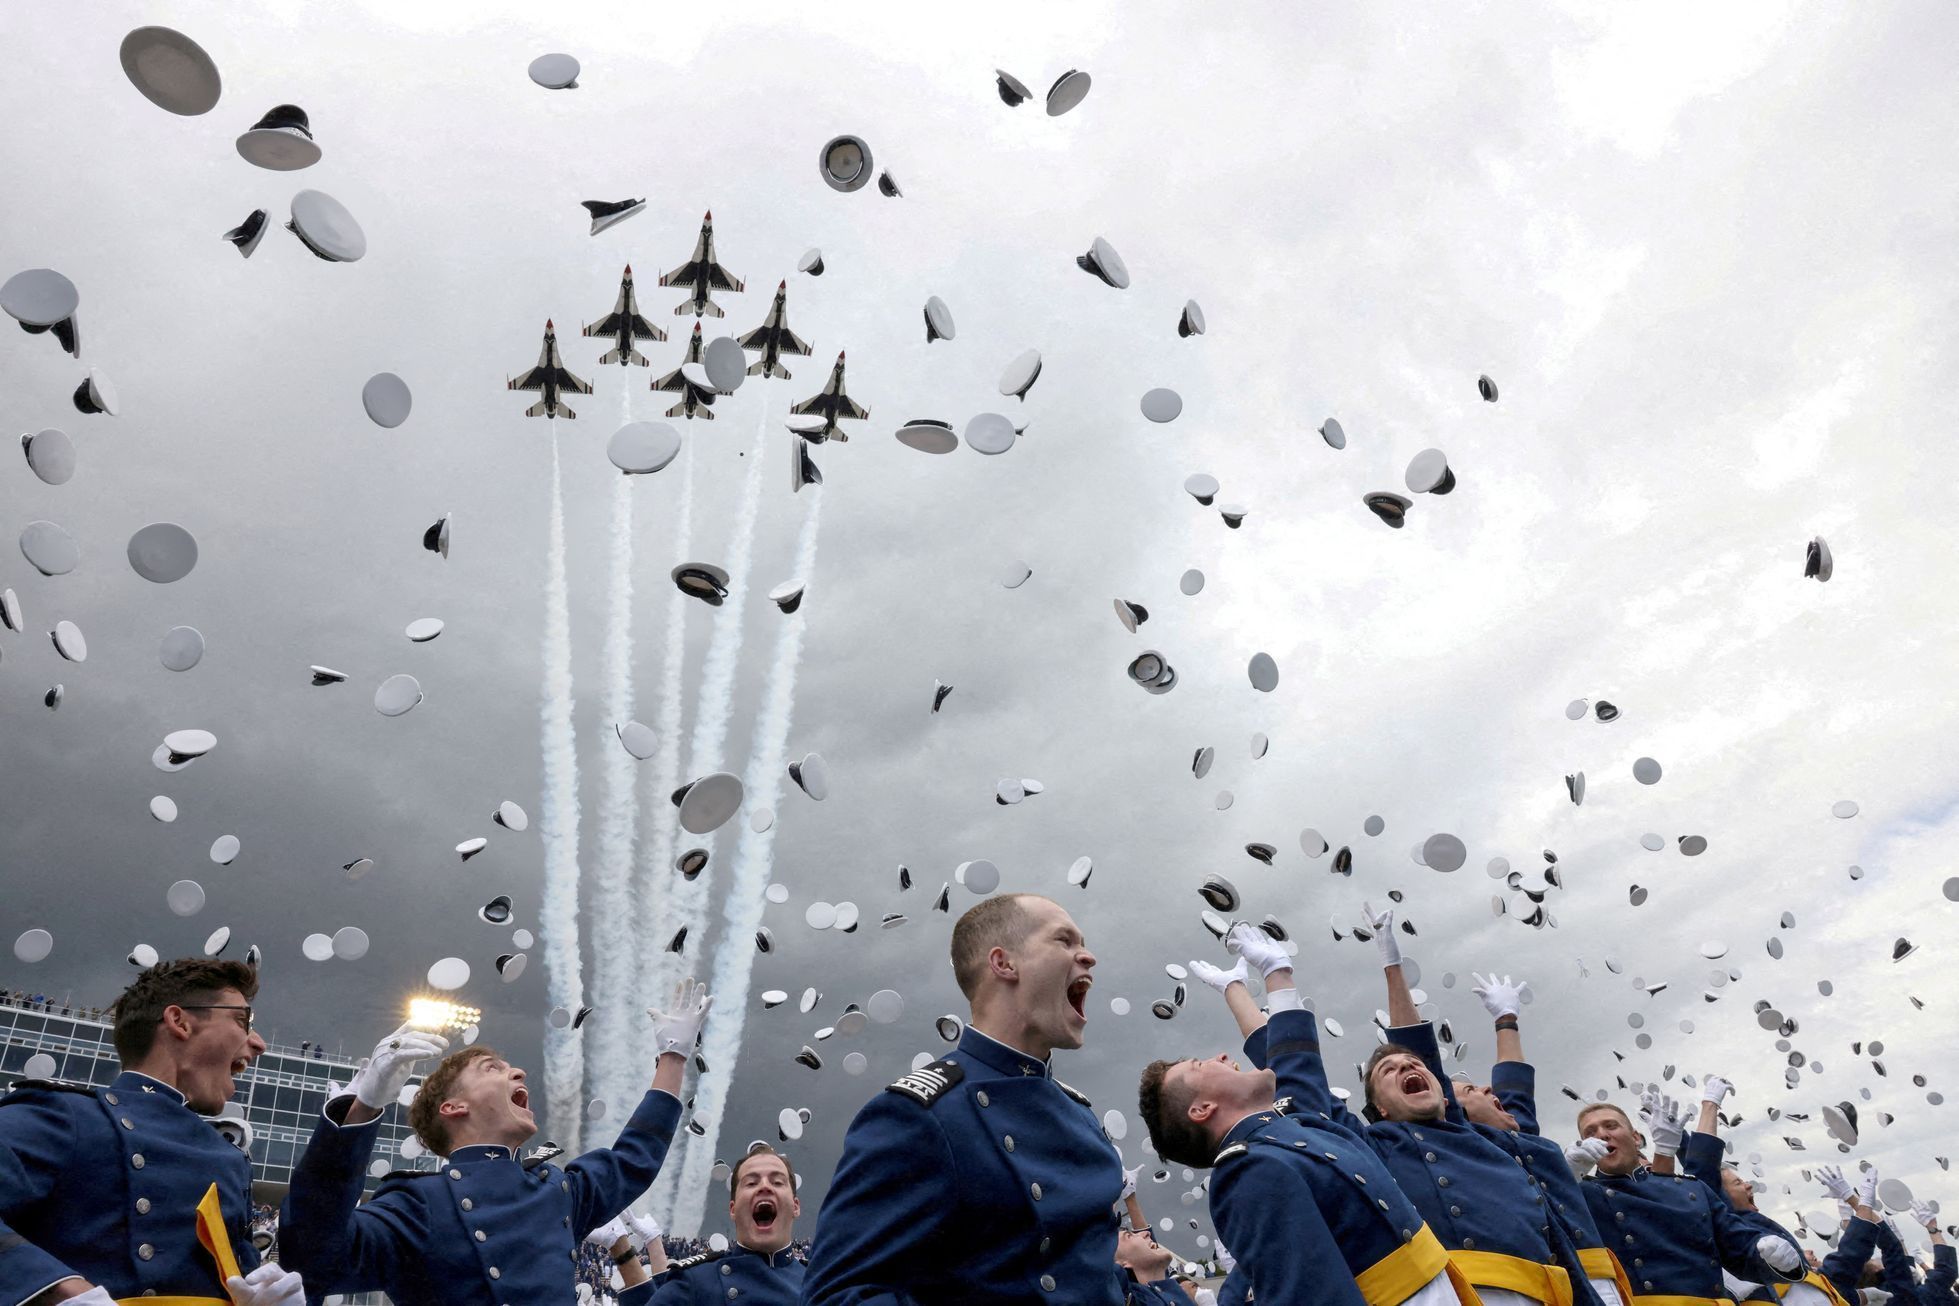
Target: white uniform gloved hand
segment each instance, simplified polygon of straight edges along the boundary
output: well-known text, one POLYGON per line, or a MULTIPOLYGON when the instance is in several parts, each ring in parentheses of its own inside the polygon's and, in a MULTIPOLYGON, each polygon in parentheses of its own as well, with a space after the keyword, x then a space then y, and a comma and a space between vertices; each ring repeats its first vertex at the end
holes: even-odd
POLYGON ((1713 1104, 1718 1107, 1733 1091, 1733 1083, 1718 1075, 1709 1074, 1704 1077, 1702 1087, 1702 1102, 1713 1104))
POLYGON ((99 1286, 95 1286, 78 1295, 66 1299, 65 1306, 117 1306, 116 1299, 110 1296, 106 1289, 99 1286))
POLYGON ((1649 1087, 1641 1097, 1641 1116, 1649 1142, 1655 1155, 1676 1155, 1684 1138, 1684 1125, 1678 1118, 1678 1108, 1671 1096, 1662 1096, 1657 1089, 1649 1087))
POLYGON ((1487 1012, 1493 1019, 1519 1015, 1523 996, 1528 989, 1528 981, 1513 982, 1509 976, 1485 976, 1471 972, 1474 983, 1472 991, 1482 1002, 1487 1012))
POLYGON ((686 1058, 693 1054, 708 1009, 712 1001, 705 984, 697 983, 690 977, 678 984, 670 1012, 649 1006, 647 1013, 653 1022, 656 1054, 676 1053, 686 1058))
POLYGON ((1235 1258, 1221 1241, 1215 1243, 1218 1266, 1228 1275, 1235 1271, 1237 1264, 1235 1258))
POLYGON ((1756 1245, 1756 1252, 1764 1262, 1779 1273, 1786 1275, 1797 1273, 1804 1265, 1802 1255, 1796 1246, 1785 1236, 1771 1234, 1760 1237, 1756 1245))
POLYGON ((1383 969, 1400 966, 1402 959, 1394 929, 1394 909, 1391 905, 1377 913, 1371 903, 1363 903, 1363 911, 1367 925, 1371 932, 1383 969))
POLYGON ((1294 962, 1282 944, 1257 927, 1245 922, 1238 922, 1231 927, 1224 940, 1227 949, 1261 971, 1262 977, 1269 979, 1276 971, 1292 969, 1294 962))
POLYGON ((1858 1190, 1857 1201, 1859 1205, 1875 1212, 1879 1210, 1877 1192, 1880 1182, 1879 1172, 1873 1167, 1865 1171, 1858 1190))
POLYGON ((585 1237, 584 1241, 605 1250, 610 1250, 621 1238, 630 1238, 630 1233, 622 1214, 590 1231, 585 1237))
POLYGON ((1233 983, 1245 983, 1248 977, 1247 959, 1241 955, 1233 968, 1225 969, 1199 959, 1193 959, 1189 964, 1191 973, 1204 984, 1222 993, 1233 983))
POLYGON ((1817 1170, 1817 1180, 1824 1188, 1827 1194, 1840 1203, 1850 1202, 1853 1198, 1854 1190, 1850 1182, 1844 1178, 1840 1168, 1833 1166, 1823 1166, 1817 1170))
POLYGON ((1601 1138, 1587 1138, 1579 1140, 1565 1149, 1564 1155, 1576 1178, 1584 1179, 1611 1150, 1611 1145, 1601 1138))
POLYGON ((348 1091, 353 1093, 362 1105, 378 1111, 395 1102, 415 1072, 415 1062, 432 1057, 439 1057, 448 1050, 448 1039, 429 1031, 416 1029, 412 1023, 405 1023, 379 1043, 348 1084, 348 1091))
POLYGON ((1141 1170, 1140 1166, 1132 1169, 1128 1168, 1123 1169, 1124 1180, 1119 1200, 1125 1201, 1137 1193, 1137 1185, 1141 1170))
POLYGON ((1926 1202, 1914 1200, 1910 1205, 1910 1211, 1913 1218, 1921 1225, 1931 1231, 1936 1232, 1939 1226, 1938 1216, 1926 1202))
POLYGON ((627 1225, 628 1236, 633 1242, 636 1249, 643 1251, 651 1244, 660 1240, 662 1236, 661 1226, 653 1216, 628 1209, 621 1217, 627 1225))
POLYGON ((1879 1288, 1867 1288, 1860 1291, 1864 1306, 1886 1306, 1891 1301, 1892 1293, 1879 1288))
POLYGON ((305 1290, 300 1273, 285 1271, 275 1263, 265 1262, 245 1276, 229 1276, 225 1283, 235 1306, 305 1306, 305 1290))

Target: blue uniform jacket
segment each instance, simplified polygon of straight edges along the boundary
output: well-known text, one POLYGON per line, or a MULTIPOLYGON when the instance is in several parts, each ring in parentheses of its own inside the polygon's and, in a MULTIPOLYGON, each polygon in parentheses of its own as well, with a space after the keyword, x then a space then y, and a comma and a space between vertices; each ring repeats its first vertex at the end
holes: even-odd
POLYGON ((1863 1272, 1876 1247, 1877 1223, 1852 1218, 1842 1231, 1833 1250, 1823 1260, 1821 1273, 1852 1306, 1859 1302, 1859 1286, 1863 1272))
POLYGON ((1534 1066, 1527 1062, 1498 1062, 1492 1066, 1491 1087, 1501 1104, 1518 1121, 1518 1131, 1488 1130, 1488 1135, 1513 1152, 1550 1199, 1554 1218, 1574 1248, 1584 1250, 1605 1247, 1581 1188, 1560 1145, 1542 1136, 1536 1114, 1534 1066))
MULTIPOLYGON (((1723 1145, 1716 1135, 1695 1130, 1688 1134, 1679 1157, 1680 1166, 1707 1187, 1713 1201, 1732 1207, 1722 1182, 1723 1145)), ((1750 1211, 1735 1210, 1735 1215, 1754 1229, 1757 1235, 1773 1234, 1790 1237, 1786 1229, 1758 1210, 1750 1211)), ((1772 1303, 1783 1300, 1775 1287, 1756 1283, 1744 1299, 1772 1303)))
POLYGON ((1952 1294, 1955 1281, 1959 1279, 1959 1254, 1952 1245, 1945 1243, 1932 1245, 1933 1265, 1924 1282, 1924 1291, 1929 1300, 1939 1306, 1945 1306, 1947 1297, 1952 1294))
MULTIPOLYGON (((1447 1259, 1415 1207, 1365 1140, 1337 1126, 1320 1104, 1326 1098, 1314 1013, 1298 1010, 1277 1012, 1269 1023, 1271 1060, 1281 1092, 1294 1085, 1300 1094, 1290 1115, 1277 1109, 1245 1117, 1226 1134, 1211 1175, 1209 1204, 1216 1228, 1237 1259, 1237 1272, 1255 1300, 1297 1306, 1360 1306, 1369 1300, 1358 1281, 1378 1266, 1419 1262, 1423 1272, 1387 1275, 1377 1270, 1371 1278, 1391 1277, 1406 1289, 1391 1296, 1397 1303, 1443 1270, 1447 1259), (1321 1099, 1313 1101, 1309 1084, 1318 1079, 1321 1099)), ((1267 1052, 1262 1038, 1254 1061, 1267 1052)))
POLYGON ((170 1086, 127 1070, 105 1088, 23 1079, 0 1102, 0 1303, 21 1302, 64 1278, 79 1274, 119 1299, 147 1294, 227 1298, 213 1258, 198 1242, 195 1210, 215 1181, 227 1234, 242 1271, 256 1267, 258 1258, 250 1240, 250 1161, 170 1086))
POLYGON ((770 1254, 755 1251, 733 1242, 725 1253, 708 1252, 676 1262, 655 1279, 649 1306, 723 1306, 730 1302, 757 1303, 761 1306, 796 1306, 807 1268, 786 1250, 770 1254))
POLYGON ((1192 1299, 1176 1281, 1168 1277, 1146 1283, 1137 1280, 1130 1270, 1119 1271, 1126 1306, 1193 1306, 1192 1299))
POLYGON ((1218 1306, 1246 1306, 1249 1287, 1241 1270, 1234 1269, 1227 1276, 1217 1293, 1218 1306))
MULTIPOLYGON (((1449 1252, 1492 1252, 1535 1265, 1565 1268, 1577 1300, 1595 1306, 1597 1300, 1575 1264, 1560 1256, 1544 1194, 1514 1153, 1486 1137, 1460 1115, 1446 1074, 1439 1074, 1447 1106, 1442 1120, 1418 1122, 1364 1122, 1330 1093, 1315 1034, 1311 1061, 1299 1063, 1305 1073, 1287 1074, 1275 1049, 1271 1052, 1281 1094, 1291 1097, 1294 1105, 1320 1114, 1374 1150, 1449 1252)), ((1388 1029, 1388 1038, 1422 1055, 1422 1041, 1428 1042, 1430 1066, 1440 1065, 1428 1025, 1388 1029)), ((1277 1018, 1247 1039, 1245 1052, 1256 1064, 1265 1065, 1265 1038, 1277 1023, 1277 1018)), ((1542 1300, 1546 1293, 1503 1278, 1490 1285, 1527 1291, 1542 1300)), ((1484 1282, 1480 1273, 1470 1272, 1471 1282, 1484 1282)))
POLYGON ((902 1077, 866 1103, 854 1119, 821 1210, 801 1299, 806 1303, 892 1306, 1046 1300, 1078 1306, 1118 1306, 1123 1294, 1113 1271, 1123 1179, 1120 1157, 1086 1098, 1054 1079, 1047 1065, 968 1027, 950 1056, 902 1077))
POLYGON ((301 1271, 312 1293, 345 1293, 384 1290, 398 1306, 545 1306, 575 1302, 574 1269, 579 1243, 589 1231, 610 1219, 646 1190, 660 1169, 682 1112, 677 1097, 649 1089, 610 1150, 589 1151, 562 1169, 547 1163, 525 1168, 507 1147, 459 1147, 436 1172, 395 1172, 365 1204, 358 1204, 379 1121, 348 1127, 336 1123, 354 1099, 345 1096, 330 1103, 297 1167, 281 1215, 279 1246, 285 1268, 301 1271))
POLYGON ((1636 1295, 1689 1297, 1712 1300, 1728 1297, 1721 1269, 1749 1282, 1769 1284, 1803 1278, 1776 1272, 1756 1252, 1757 1241, 1767 1232, 1740 1218, 1723 1197, 1687 1175, 1658 1175, 1643 1167, 1627 1175, 1590 1174, 1580 1185, 1598 1228, 1619 1257, 1636 1295))

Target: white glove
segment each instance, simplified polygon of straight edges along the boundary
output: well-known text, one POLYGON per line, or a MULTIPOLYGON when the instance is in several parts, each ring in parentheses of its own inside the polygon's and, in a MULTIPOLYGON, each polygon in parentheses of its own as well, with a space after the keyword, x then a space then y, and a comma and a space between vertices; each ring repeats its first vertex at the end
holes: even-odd
POLYGON ((1881 1209, 1878 1204, 1877 1191, 1880 1181, 1879 1172, 1873 1167, 1865 1171, 1858 1191, 1857 1204, 1876 1212, 1881 1209))
POLYGON ((1392 905, 1377 913, 1371 903, 1363 903, 1363 909, 1366 922, 1372 934, 1383 969, 1398 967, 1402 959, 1394 931, 1394 910, 1392 905))
POLYGON ((95 1286, 82 1294, 66 1299, 69 1306, 118 1306, 116 1301, 103 1287, 95 1286))
POLYGON ((1475 983, 1472 991, 1482 1002, 1492 1019, 1519 1015, 1523 995, 1528 989, 1528 981, 1513 982, 1509 976, 1485 976, 1471 972, 1475 983))
POLYGON ((649 1007, 647 1013, 654 1023, 654 1039, 658 1056, 673 1052, 687 1058, 693 1054, 708 1009, 712 1001, 705 984, 697 983, 690 977, 677 986, 671 1012, 649 1007))
POLYGON ((1817 1170, 1817 1180, 1825 1189, 1827 1194, 1840 1203, 1851 1202, 1854 1190, 1849 1181, 1844 1178, 1840 1169, 1835 1166, 1823 1166, 1817 1170))
POLYGON ((1771 1234, 1759 1237, 1756 1248, 1757 1253, 1764 1262, 1781 1274, 1793 1274, 1803 1267, 1804 1263, 1801 1253, 1789 1239, 1780 1235, 1771 1234))
POLYGON ((1936 1232, 1939 1224, 1938 1215, 1932 1209, 1929 1204, 1923 1201, 1913 1201, 1910 1205, 1910 1210, 1913 1217, 1917 1222, 1931 1231, 1936 1232))
POLYGON ((1247 960, 1241 955, 1235 966, 1227 970, 1202 960, 1194 959, 1190 962, 1191 973, 1204 984, 1222 993, 1233 983, 1245 983, 1248 977, 1247 960))
POLYGON ((1601 1138, 1586 1138, 1578 1141, 1565 1149, 1565 1157, 1575 1176, 1581 1179, 1588 1175, 1611 1150, 1611 1145, 1601 1138))
POLYGON ((585 1237, 584 1241, 608 1251, 621 1239, 631 1237, 623 1216, 618 1216, 590 1231, 585 1237))
POLYGON ((355 1073, 347 1087, 362 1104, 378 1111, 395 1102, 415 1072, 415 1062, 444 1054, 450 1045, 447 1039, 430 1031, 417 1029, 410 1023, 405 1023, 377 1045, 372 1054, 355 1073))
POLYGON ((662 1230, 657 1220, 651 1215, 644 1215, 629 1209, 621 1217, 626 1223, 628 1231, 627 1235, 633 1242, 637 1250, 644 1251, 649 1245, 660 1240, 662 1236, 662 1230))
POLYGON ((1141 1169, 1141 1166, 1131 1169, 1123 1169, 1124 1180, 1119 1199, 1125 1201, 1137 1193, 1137 1184, 1141 1169))
POLYGON ((1279 970, 1290 970, 1293 966, 1293 960, 1287 953, 1283 945, 1255 926, 1245 922, 1238 922, 1232 926, 1224 940, 1228 950, 1260 970, 1262 977, 1268 979, 1279 970))
POLYGON ((1660 1094, 1657 1089, 1649 1087, 1641 1097, 1641 1115, 1654 1155, 1677 1155, 1685 1133, 1683 1122, 1677 1119, 1678 1110, 1672 1098, 1660 1094))
POLYGON ((1235 1258, 1222 1243, 1216 1243, 1217 1261, 1220 1267, 1228 1275, 1236 1270, 1237 1264, 1235 1258))
POLYGON ((1719 1075, 1709 1074, 1704 1077, 1702 1088, 1702 1101, 1718 1106, 1734 1091, 1732 1083, 1719 1075))
POLYGON ((225 1282, 235 1306, 305 1306, 305 1290, 300 1273, 285 1271, 275 1263, 268 1262, 262 1264, 245 1276, 229 1276, 225 1282))
POLYGON ((1888 1291, 1877 1288, 1865 1288, 1861 1293, 1864 1306, 1887 1306, 1893 1295, 1888 1291))

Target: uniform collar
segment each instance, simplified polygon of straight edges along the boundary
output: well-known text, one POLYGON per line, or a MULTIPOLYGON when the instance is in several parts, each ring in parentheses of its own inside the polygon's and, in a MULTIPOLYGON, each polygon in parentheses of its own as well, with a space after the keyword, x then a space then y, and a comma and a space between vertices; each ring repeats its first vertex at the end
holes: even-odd
POLYGON ((512 1148, 500 1145, 470 1145, 456 1149, 448 1158, 452 1164, 465 1164, 494 1161, 511 1161, 516 1159, 512 1148))
POLYGON ((969 1024, 960 1037, 958 1050, 1003 1074, 1047 1078, 1052 1078, 1050 1061, 1038 1059, 984 1033, 969 1024))
POLYGON ((125 1069, 115 1079, 112 1086, 122 1092, 166 1097, 179 1105, 186 1103, 185 1095, 175 1087, 144 1073, 125 1069))
POLYGON ((1228 1131, 1221 1143, 1220 1148, 1241 1141, 1265 1126, 1282 1117, 1275 1109, 1268 1108, 1250 1114, 1244 1117, 1228 1131))
POLYGON ((789 1255, 789 1248, 785 1247, 773 1253, 767 1253, 749 1247, 733 1240, 730 1244, 731 1253, 743 1254, 763 1260, 772 1268, 778 1268, 791 1262, 793 1258, 789 1255))

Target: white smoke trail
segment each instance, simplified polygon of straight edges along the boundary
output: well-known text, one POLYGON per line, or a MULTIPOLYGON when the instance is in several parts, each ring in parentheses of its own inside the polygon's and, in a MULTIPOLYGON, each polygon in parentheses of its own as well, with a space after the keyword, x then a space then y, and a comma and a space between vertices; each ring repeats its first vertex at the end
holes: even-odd
MULTIPOLYGON (((755 954, 753 937, 762 920, 773 863, 772 852, 778 822, 762 833, 743 823, 722 905, 723 928, 710 983, 715 1002, 701 1050, 708 1069, 696 1085, 694 1115, 708 1132, 692 1141, 683 1162, 672 1226, 682 1236, 694 1236, 701 1224, 729 1085, 733 1080, 750 1003, 750 984, 755 954)), ((783 618, 752 738, 744 782, 747 809, 773 808, 781 795, 806 618, 801 612, 783 618)), ((811 486, 815 499, 800 530, 794 576, 808 585, 815 562, 823 492, 811 486)))
MULTIPOLYGON (((550 1003, 575 1012, 584 1004, 578 917, 579 837, 578 765, 575 738, 563 491, 555 419, 548 419, 552 429, 551 509, 543 652, 544 674, 540 718, 544 789, 540 833, 545 850, 544 883, 539 919, 550 1003)), ((580 1136, 584 1066, 580 1034, 568 1028, 546 1030, 544 1082, 549 1108, 548 1135, 575 1155, 582 1150, 580 1136)))
MULTIPOLYGON (((603 750, 604 797, 599 819, 595 883, 590 905, 594 948, 592 1001, 597 1019, 586 1026, 591 1087, 594 1096, 629 1112, 644 1088, 635 1090, 634 1080, 641 1077, 631 1055, 640 1032, 634 918, 631 908, 633 855, 637 823, 635 798, 636 762, 615 739, 603 738, 614 726, 632 718, 634 710, 632 613, 634 553, 634 484, 623 474, 614 477, 610 548, 609 613, 602 669, 607 692, 600 746, 603 750)), ((622 386, 622 410, 629 409, 628 390, 622 386)))
MULTIPOLYGON (((729 574, 728 594, 718 614, 703 665, 684 782, 722 767, 746 620, 746 599, 767 445, 767 394, 764 390, 762 410, 734 524, 726 568, 729 574)), ((693 882, 671 878, 670 917, 660 924, 661 948, 682 925, 689 931, 684 954, 658 953, 652 994, 665 995, 681 975, 702 973, 700 958, 705 954, 708 892, 717 874, 711 836, 705 841, 710 850, 710 864, 693 882)), ((653 1208, 657 1214, 671 1211, 684 1153, 692 1151, 693 1135, 680 1134, 653 1188, 653 1208)), ((678 848, 648 850, 671 865, 678 848)))

